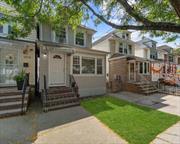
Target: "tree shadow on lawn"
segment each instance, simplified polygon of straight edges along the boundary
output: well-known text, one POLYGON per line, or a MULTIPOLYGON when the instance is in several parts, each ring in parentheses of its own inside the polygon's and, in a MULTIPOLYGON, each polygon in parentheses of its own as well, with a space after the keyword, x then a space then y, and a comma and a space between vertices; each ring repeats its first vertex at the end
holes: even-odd
POLYGON ((128 102, 124 100, 121 100, 121 99, 108 96, 101 96, 103 97, 93 98, 92 98, 85 100, 82 101, 81 105, 86 108, 91 112, 92 110, 93 114, 97 114, 102 112, 111 111, 119 108, 123 109, 128 106, 135 107, 141 110, 146 111, 148 112, 153 110, 153 109, 143 106, 135 104, 131 102, 128 102))

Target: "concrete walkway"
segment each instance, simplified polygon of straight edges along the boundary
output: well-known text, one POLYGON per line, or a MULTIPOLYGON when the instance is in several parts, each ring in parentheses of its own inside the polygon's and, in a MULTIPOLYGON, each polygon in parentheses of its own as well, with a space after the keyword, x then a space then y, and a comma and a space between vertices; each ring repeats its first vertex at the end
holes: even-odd
POLYGON ((126 144, 126 142, 104 125, 100 122, 94 116, 90 116, 90 117, 85 118, 77 121, 66 124, 43 131, 42 131, 38 133, 38 137, 34 144, 126 144))
MULTIPOLYGON (((113 96, 114 96, 118 98, 123 99, 127 101, 141 105, 147 106, 167 113, 174 114, 180 116, 180 96, 169 95, 167 94, 162 94, 158 93, 146 96, 138 94, 127 92, 121 92, 119 93, 114 94, 114 93, 108 95, 113 96)), ((151 144, 180 144, 180 122, 177 123, 162 133, 157 136, 152 142, 151 144)))
POLYGON ((101 123, 94 117, 89 114, 84 108, 80 106, 74 107, 53 111, 46 113, 42 112, 41 105, 40 103, 33 103, 30 108, 29 112, 23 116, 19 116, 8 118, 0 119, 0 144, 32 144, 35 140, 35 144, 93 144, 122 144, 127 143, 105 126, 101 123))
POLYGON ((178 123, 174 125, 162 133, 157 136, 156 139, 150 144, 180 144, 180 122, 178 122, 178 123))
POLYGON ((122 92, 118 93, 112 93, 108 95, 114 96, 121 99, 141 105, 147 106, 158 110, 161 111, 176 115, 180 116, 180 96, 176 96, 167 94, 157 93, 151 95, 147 95, 147 96, 139 94, 128 92, 122 92))

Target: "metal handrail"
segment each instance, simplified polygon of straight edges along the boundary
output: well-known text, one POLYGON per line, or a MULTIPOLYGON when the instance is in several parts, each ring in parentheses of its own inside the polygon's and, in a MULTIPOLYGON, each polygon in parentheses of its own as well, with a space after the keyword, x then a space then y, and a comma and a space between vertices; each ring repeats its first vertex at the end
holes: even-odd
POLYGON ((79 98, 80 94, 79 96, 79 88, 77 82, 76 83, 75 79, 73 75, 70 75, 70 87, 74 90, 72 91, 76 94, 74 95, 79 98))
POLYGON ((28 76, 26 75, 24 79, 22 90, 22 100, 21 113, 24 114, 24 105, 25 97, 27 86, 28 82, 27 84, 28 80, 28 76))

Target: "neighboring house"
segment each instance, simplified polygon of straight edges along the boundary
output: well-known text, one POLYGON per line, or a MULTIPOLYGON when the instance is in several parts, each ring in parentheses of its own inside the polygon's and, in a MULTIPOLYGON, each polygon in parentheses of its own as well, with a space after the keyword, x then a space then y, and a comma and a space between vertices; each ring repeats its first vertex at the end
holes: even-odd
POLYGON ((148 38, 143 38, 143 39, 137 42, 136 41, 136 45, 135 56, 136 56, 149 59, 155 60, 157 59, 157 55, 156 44, 158 43, 148 38))
MULTIPOLYGON (((35 46, 36 36, 36 32, 34 29, 32 32, 29 36, 23 39, 21 38, 19 38, 15 40, 10 40, 6 38, 10 32, 11 26, 10 24, 3 24, 5 25, 0 25, 0 86, 11 86, 15 85, 15 80, 14 82, 13 78, 20 70, 24 69, 25 71, 29 76, 29 84, 34 85, 35 85, 35 46)), ((0 17, 3 17, 3 15, 4 14, 0 13, 0 17)))
MULTIPOLYGON (((150 65, 150 51, 143 51, 147 49, 146 48, 138 47, 135 42, 134 43, 131 39, 131 33, 127 31, 119 31, 115 30, 96 41, 93 45, 93 49, 105 51, 110 53, 107 58, 107 69, 108 73, 109 85, 110 89, 114 92, 121 90, 126 90, 136 92, 141 92, 142 89, 136 87, 136 84, 142 82, 151 80, 150 65), (143 52, 139 51, 140 58, 139 57, 135 55, 136 51, 136 47, 137 48, 143 52)), ((149 50, 148 47, 147 50, 149 50)))
POLYGON ((165 62, 173 62, 173 58, 174 60, 173 55, 173 48, 169 46, 165 45, 164 45, 157 47, 158 60, 163 60, 165 62))
POLYGON ((135 43, 131 40, 131 32, 127 31, 121 31, 115 30, 111 32, 102 37, 93 43, 93 49, 98 50, 104 51, 110 53, 107 55, 106 62, 106 71, 107 81, 109 78, 109 58, 115 54, 118 53, 125 55, 134 55, 135 50, 134 47, 135 43))

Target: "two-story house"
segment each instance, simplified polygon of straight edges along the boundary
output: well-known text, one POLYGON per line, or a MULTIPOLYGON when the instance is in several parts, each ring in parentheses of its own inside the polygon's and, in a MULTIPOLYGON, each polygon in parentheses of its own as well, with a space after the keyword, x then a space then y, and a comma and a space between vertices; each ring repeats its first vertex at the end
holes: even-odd
POLYGON ((111 58, 114 54, 118 53, 124 55, 134 55, 134 43, 131 39, 131 32, 127 31, 122 32, 122 31, 115 30, 109 33, 97 40, 93 43, 93 49, 98 50, 104 51, 110 53, 107 55, 106 62, 106 73, 107 81, 109 78, 109 58, 111 58))
POLYGON ((150 65, 150 55, 149 57, 150 52, 148 50, 145 54, 140 52, 138 53, 142 56, 136 56, 136 50, 137 44, 131 40, 131 32, 127 31, 120 31, 116 30, 95 41, 93 45, 93 49, 96 49, 106 51, 110 53, 107 58, 107 63, 108 80, 109 86, 112 91, 127 90, 129 91, 140 92, 141 90, 134 86, 138 83, 143 81, 147 81, 151 80, 150 65))
POLYGON ((86 96, 101 95, 106 93, 105 78, 106 64, 105 66, 106 60, 106 52, 91 49, 92 45, 92 37, 95 32, 94 30, 83 26, 80 26, 75 30, 68 26, 61 29, 57 34, 50 26, 42 23, 39 27, 39 34, 40 34, 38 43, 39 55, 39 67, 38 65, 39 71, 39 91, 41 92, 44 88, 44 75, 46 76, 47 82, 48 87, 65 86, 70 86, 70 79, 69 75, 73 75, 75 79, 79 86, 80 96, 86 96))
POLYGON ((157 47, 157 59, 160 60, 164 61, 165 62, 171 62, 171 64, 174 60, 173 55, 173 48, 167 45, 164 45, 157 47))

